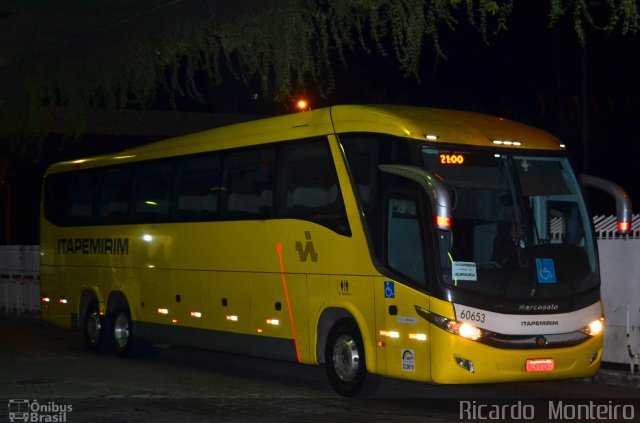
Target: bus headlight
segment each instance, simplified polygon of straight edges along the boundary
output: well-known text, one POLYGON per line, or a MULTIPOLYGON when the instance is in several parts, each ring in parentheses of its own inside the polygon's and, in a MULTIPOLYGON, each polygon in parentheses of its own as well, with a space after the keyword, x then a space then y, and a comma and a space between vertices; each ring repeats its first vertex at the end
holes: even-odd
POLYGON ((466 322, 461 322, 438 315, 418 306, 415 306, 417 313, 428 321, 436 326, 449 332, 470 340, 476 341, 484 337, 491 335, 491 332, 484 330, 466 322))
POLYGON ((454 326, 457 326, 452 332, 457 334, 463 337, 474 341, 480 339, 482 336, 482 330, 470 324, 457 322, 454 326))
POLYGON ((604 326, 604 318, 600 318, 595 320, 591 322, 585 327, 580 331, 588 335, 595 336, 603 332, 604 326))

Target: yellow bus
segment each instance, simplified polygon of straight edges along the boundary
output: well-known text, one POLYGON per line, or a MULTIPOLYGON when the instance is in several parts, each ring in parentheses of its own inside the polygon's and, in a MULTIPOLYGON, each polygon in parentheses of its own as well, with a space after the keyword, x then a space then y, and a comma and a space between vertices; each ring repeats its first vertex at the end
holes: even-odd
MULTIPOLYGON (((376 384, 376 375, 445 384, 543 380, 594 376, 602 358, 604 318, 600 298, 600 280, 595 237, 579 178, 568 160, 564 144, 546 132, 508 120, 468 112, 411 107, 344 105, 232 125, 163 141, 118 153, 54 164, 45 172, 41 219, 41 273, 42 317, 49 322, 83 331, 87 347, 93 351, 112 349, 120 356, 130 355, 143 341, 168 343, 326 366, 329 379, 338 393, 350 397, 376 384)), ((623 200, 622 221, 631 214, 623 200)))

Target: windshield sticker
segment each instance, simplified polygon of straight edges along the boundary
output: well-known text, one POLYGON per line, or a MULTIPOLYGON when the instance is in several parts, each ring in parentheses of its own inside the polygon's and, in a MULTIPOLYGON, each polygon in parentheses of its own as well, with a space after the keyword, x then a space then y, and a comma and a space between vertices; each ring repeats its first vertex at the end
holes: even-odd
POLYGON ((553 258, 536 258, 536 265, 538 280, 539 283, 557 283, 555 268, 553 258))
POLYGON ((414 351, 412 350, 404 349, 402 352, 402 370, 405 371, 411 371, 411 372, 415 371, 414 355, 414 351))
POLYGON ((475 262, 452 261, 452 277, 454 280, 467 281, 477 281, 477 277, 476 266, 475 262))

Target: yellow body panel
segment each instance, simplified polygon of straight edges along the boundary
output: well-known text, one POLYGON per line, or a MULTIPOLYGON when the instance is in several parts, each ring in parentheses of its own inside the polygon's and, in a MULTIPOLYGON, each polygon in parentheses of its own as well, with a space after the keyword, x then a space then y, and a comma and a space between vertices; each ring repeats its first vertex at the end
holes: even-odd
POLYGON ((375 280, 377 343, 377 358, 380 374, 405 379, 420 381, 431 381, 431 349, 432 341, 430 335, 431 328, 428 322, 418 315, 415 308, 416 304, 428 308, 430 297, 415 289, 387 278, 379 278, 375 280), (393 298, 389 298, 388 285, 393 284, 393 298), (418 335, 424 336, 426 339, 416 339, 418 335), (388 332, 394 333, 391 337, 388 332))
POLYGON ((597 371, 602 351, 602 335, 577 346, 560 350, 500 350, 456 336, 430 324, 416 313, 416 305, 450 319, 456 318, 452 304, 381 275, 372 260, 355 196, 336 134, 343 132, 379 132, 422 140, 426 134, 437 134, 438 142, 490 146, 495 139, 519 138, 522 148, 560 150, 558 139, 542 131, 502 119, 472 113, 389 106, 341 106, 240 124, 173 139, 115 154, 61 163, 52 166, 47 173, 53 173, 310 137, 324 136, 328 138, 352 235, 343 236, 313 222, 291 219, 228 221, 82 227, 58 227, 41 218, 41 291, 51 301, 43 304, 43 319, 68 328, 78 323, 83 292, 94 293, 104 313, 110 295, 120 291, 128 301, 133 321, 176 327, 293 340, 301 363, 319 364, 318 347, 325 342, 319 336, 321 318, 329 310, 341 310, 354 318, 362 334, 368 372, 425 382, 464 383, 507 381, 589 376, 597 371), (557 370, 551 373, 524 373, 524 360, 542 355, 555 358, 557 370), (87 254, 96 239, 110 239, 122 249, 119 254, 87 254), (471 374, 454 363, 456 355, 473 360, 477 371, 471 374), (390 283, 395 288, 392 298, 384 292, 390 283), (592 354, 597 353, 597 359, 589 365, 592 354), (397 338, 382 334, 397 333, 397 338))

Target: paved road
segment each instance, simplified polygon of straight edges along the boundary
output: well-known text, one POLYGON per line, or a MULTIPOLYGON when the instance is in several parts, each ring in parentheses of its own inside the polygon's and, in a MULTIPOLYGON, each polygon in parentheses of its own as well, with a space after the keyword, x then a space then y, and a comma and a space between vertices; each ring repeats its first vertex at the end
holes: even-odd
POLYGON ((264 421, 292 422, 359 421, 382 422, 394 421, 439 422, 480 421, 477 417, 490 417, 487 413, 499 406, 505 406, 506 418, 515 417, 514 412, 534 413, 532 421, 549 421, 549 400, 553 400, 554 412, 574 412, 576 408, 557 409, 559 399, 565 404, 592 402, 605 404, 610 412, 617 406, 619 421, 632 413, 635 420, 640 422, 640 389, 585 381, 449 386, 421 384, 385 379, 376 394, 369 398, 344 399, 334 394, 322 368, 176 347, 165 347, 144 359, 123 360, 110 355, 92 354, 86 351, 81 334, 52 327, 39 322, 0 318, 0 423, 9 421, 9 412, 33 410, 44 422, 57 416, 58 421, 78 422, 125 421, 214 421, 231 422, 264 421), (467 411, 461 416, 461 401, 466 401, 467 411), (485 403, 479 415, 469 414, 485 403))

